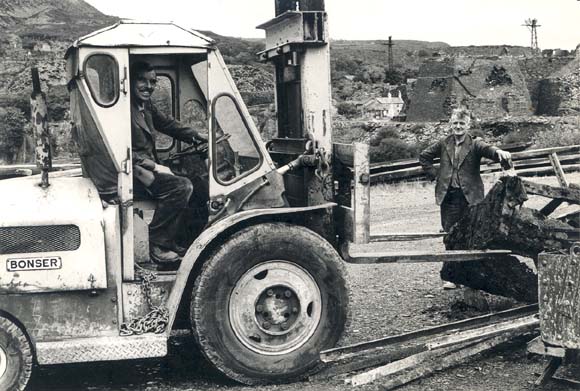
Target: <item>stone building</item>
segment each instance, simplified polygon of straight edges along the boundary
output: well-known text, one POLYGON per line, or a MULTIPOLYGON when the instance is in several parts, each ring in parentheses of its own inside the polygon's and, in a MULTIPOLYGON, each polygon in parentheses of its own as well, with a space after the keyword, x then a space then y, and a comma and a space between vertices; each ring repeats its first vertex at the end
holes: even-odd
POLYGON ((401 94, 401 91, 398 91, 396 96, 392 96, 392 94, 389 90, 387 97, 375 97, 368 100, 361 105, 361 113, 364 118, 385 119, 391 119, 399 115, 403 109, 404 105, 404 101, 401 94))

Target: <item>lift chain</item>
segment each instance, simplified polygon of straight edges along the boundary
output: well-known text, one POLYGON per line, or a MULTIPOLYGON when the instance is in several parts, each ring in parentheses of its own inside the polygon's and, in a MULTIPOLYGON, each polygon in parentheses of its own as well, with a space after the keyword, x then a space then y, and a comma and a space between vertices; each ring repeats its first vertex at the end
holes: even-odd
POLYGON ((149 312, 143 316, 121 324, 120 329, 120 336, 139 335, 151 332, 158 334, 163 333, 167 327, 169 315, 167 308, 164 306, 154 306, 152 302, 151 293, 151 281, 156 280, 156 275, 149 271, 143 271, 140 273, 141 283, 141 288, 143 291, 149 308, 149 312))
POLYGON ((323 196, 326 201, 333 201, 334 197, 334 183, 331 170, 331 166, 330 159, 327 153, 324 148, 320 148, 316 150, 316 155, 318 163, 315 173, 316 177, 321 181, 322 185, 322 190, 323 196))

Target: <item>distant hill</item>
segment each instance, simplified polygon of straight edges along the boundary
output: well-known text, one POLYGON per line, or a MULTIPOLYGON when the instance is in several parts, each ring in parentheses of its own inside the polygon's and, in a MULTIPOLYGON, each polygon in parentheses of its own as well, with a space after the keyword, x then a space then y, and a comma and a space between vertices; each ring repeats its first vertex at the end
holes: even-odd
POLYGON ((14 33, 24 40, 29 39, 71 40, 102 27, 115 23, 120 18, 105 15, 87 3, 82 0, 0 0, 0 31, 7 33, 14 33))

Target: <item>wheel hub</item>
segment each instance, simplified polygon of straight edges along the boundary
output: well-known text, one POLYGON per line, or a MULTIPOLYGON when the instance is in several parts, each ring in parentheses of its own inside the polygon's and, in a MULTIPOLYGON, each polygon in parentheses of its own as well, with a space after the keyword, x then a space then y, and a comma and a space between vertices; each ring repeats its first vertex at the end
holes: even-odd
POLYGON ((253 351, 267 355, 279 355, 288 353, 299 348, 313 335, 321 319, 322 301, 320 291, 314 278, 304 269, 294 263, 283 261, 269 261, 258 265, 247 271, 237 282, 230 297, 229 308, 230 322, 234 333, 241 343, 253 351))
POLYGON ((275 286, 266 290, 260 295, 256 304, 256 317, 258 324, 262 328, 265 333, 282 332, 291 328, 297 321, 300 309, 300 303, 296 294, 290 288, 282 286, 275 286))

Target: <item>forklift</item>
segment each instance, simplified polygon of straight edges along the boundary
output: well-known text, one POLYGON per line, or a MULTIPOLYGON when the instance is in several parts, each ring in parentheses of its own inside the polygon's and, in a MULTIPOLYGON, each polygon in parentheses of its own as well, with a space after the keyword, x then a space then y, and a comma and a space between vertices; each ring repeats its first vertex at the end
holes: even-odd
POLYGON ((34 366, 161 357, 168 355, 168 341, 173 330, 188 329, 204 356, 214 367, 236 381, 251 385, 295 381, 316 372, 321 367, 320 352, 335 346, 345 326, 349 307, 344 262, 371 263, 485 259, 502 251, 458 251, 441 254, 397 254, 365 251, 365 246, 387 238, 370 236, 370 182, 368 144, 332 144, 331 87, 327 17, 323 0, 275 1, 276 17, 258 27, 266 31, 266 47, 259 57, 274 65, 278 136, 264 143, 213 40, 196 31, 173 24, 124 21, 77 39, 66 53, 72 121, 82 166, 80 171, 51 172, 46 106, 37 74, 33 73, 32 118, 37 141, 36 156, 42 175, 0 181, 2 212, 0 225, 0 390, 24 390, 34 366), (149 261, 148 220, 156 208, 156 202, 133 195, 130 66, 138 61, 149 62, 159 76, 155 104, 183 123, 208 130, 208 144, 192 146, 158 135, 155 147, 161 160, 181 175, 201 175, 207 182, 206 222, 200 233, 188 238, 188 249, 177 271, 146 270, 141 266, 149 261))

